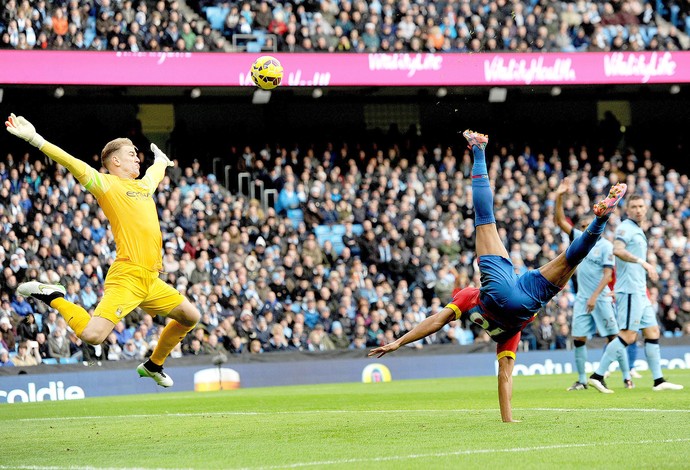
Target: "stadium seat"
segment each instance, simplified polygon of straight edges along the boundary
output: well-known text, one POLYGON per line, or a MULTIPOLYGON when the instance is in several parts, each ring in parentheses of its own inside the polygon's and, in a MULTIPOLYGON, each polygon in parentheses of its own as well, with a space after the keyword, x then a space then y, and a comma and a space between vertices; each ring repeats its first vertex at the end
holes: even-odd
MULTIPOLYGON (((323 246, 326 241, 330 241, 337 255, 341 254, 344 248, 344 244, 342 238, 346 231, 345 226, 341 224, 335 225, 320 225, 316 227, 314 231, 320 246, 323 246)), ((353 224, 353 233, 358 236, 362 234, 363 228, 361 224, 353 224)))
POLYGON ((95 29, 88 29, 84 31, 84 42, 87 46, 87 47, 91 45, 96 35, 95 29))
POLYGON ((640 32, 646 45, 649 45, 650 42, 653 37, 655 37, 658 31, 658 28, 653 26, 644 26, 640 28, 640 32))
POLYGON ((43 319, 43 315, 39 313, 34 313, 34 318, 39 331, 41 330, 43 325, 42 321, 43 319))
POLYGON ((210 6, 206 8, 206 16, 211 26, 215 30, 222 30, 227 16, 229 12, 229 9, 216 6, 210 6))
POLYGON ((58 363, 57 359, 53 358, 46 358, 42 360, 42 363, 48 365, 57 365, 58 363))
POLYGON ((246 44, 246 52, 258 53, 261 52, 262 48, 261 44, 255 41, 251 41, 246 44))
POLYGON ((321 238, 327 235, 330 231, 330 226, 326 225, 320 225, 315 228, 315 234, 317 238, 321 238))
POLYGON ((664 16, 667 12, 667 10, 663 0, 656 0, 656 6, 655 10, 658 14, 664 16))
POLYGON ((670 6, 670 21, 672 25, 676 26, 680 26, 681 22, 679 18, 680 10, 680 6, 673 4, 671 5, 670 6))
POLYGON ((81 361, 79 359, 72 357, 68 357, 70 358, 60 358, 59 361, 60 364, 77 364, 81 361))
POLYGON ((255 40, 259 45, 262 48, 265 43, 266 39, 265 32, 261 30, 255 30, 251 33, 255 36, 255 40))

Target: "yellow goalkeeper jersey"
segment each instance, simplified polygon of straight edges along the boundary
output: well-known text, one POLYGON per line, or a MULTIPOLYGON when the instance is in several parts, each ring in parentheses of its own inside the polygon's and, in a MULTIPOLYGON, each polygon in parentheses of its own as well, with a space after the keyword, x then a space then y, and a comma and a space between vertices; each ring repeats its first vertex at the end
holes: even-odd
POLYGON ((84 187, 96 197, 99 205, 110 222, 116 246, 116 259, 130 262, 153 271, 159 271, 162 267, 162 236, 153 193, 164 176, 166 167, 163 162, 153 163, 142 179, 127 179, 108 174, 101 173, 84 162, 73 157, 47 141, 40 149, 53 160, 67 168, 84 187))

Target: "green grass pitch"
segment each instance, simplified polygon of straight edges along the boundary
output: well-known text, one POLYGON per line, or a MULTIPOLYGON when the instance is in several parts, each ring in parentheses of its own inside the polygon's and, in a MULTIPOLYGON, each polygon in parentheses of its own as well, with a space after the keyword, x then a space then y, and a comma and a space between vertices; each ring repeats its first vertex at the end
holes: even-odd
POLYGON ((574 376, 522 376, 514 378, 514 417, 522 422, 509 424, 500 423, 495 377, 430 380, 398 381, 382 384, 342 384, 244 389, 222 392, 160 394, 99 398, 71 401, 0 405, 0 440, 3 444, 0 468, 25 469, 66 468, 177 468, 218 469, 299 468, 357 469, 542 468, 690 468, 690 371, 667 371, 667 377, 687 387, 681 391, 653 392, 648 371, 633 390, 623 389, 619 373, 608 379, 616 394, 604 395, 593 390, 566 392, 574 376))

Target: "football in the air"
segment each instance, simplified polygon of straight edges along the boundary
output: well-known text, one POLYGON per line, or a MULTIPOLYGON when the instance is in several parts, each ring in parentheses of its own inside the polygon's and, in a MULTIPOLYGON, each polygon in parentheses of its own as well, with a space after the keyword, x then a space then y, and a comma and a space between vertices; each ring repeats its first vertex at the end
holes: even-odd
POLYGON ((251 76, 254 83, 259 87, 265 90, 270 90, 280 85, 283 77, 283 68, 279 61, 275 58, 270 56, 260 56, 253 64, 251 70, 251 76))

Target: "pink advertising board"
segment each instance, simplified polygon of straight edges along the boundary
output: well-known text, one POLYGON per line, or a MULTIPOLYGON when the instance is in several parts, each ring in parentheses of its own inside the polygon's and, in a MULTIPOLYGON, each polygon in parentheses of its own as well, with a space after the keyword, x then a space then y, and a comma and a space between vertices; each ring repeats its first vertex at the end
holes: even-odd
MULTIPOLYGON (((612 53, 484 54, 275 54, 285 69, 284 86, 494 86, 677 83, 690 83, 690 52, 660 52, 626 53, 612 53)), ((0 84, 102 85, 135 86, 252 86, 248 71, 257 54, 205 53, 148 53, 49 51, 11 51, 0 51, 0 84)))

